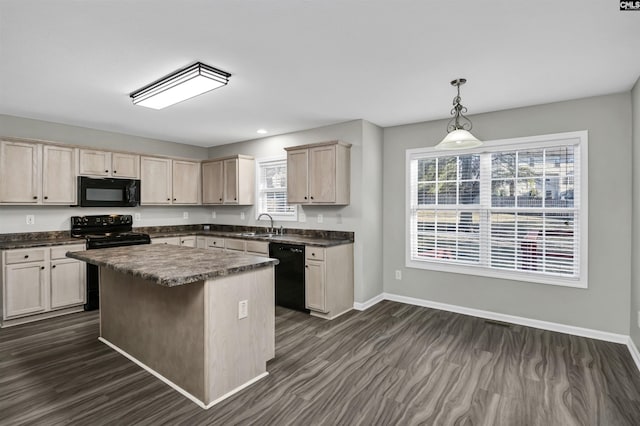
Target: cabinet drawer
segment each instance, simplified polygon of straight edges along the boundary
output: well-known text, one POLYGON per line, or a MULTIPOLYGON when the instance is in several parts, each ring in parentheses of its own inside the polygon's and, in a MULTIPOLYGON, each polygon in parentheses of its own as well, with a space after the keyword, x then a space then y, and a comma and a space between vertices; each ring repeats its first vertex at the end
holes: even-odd
POLYGON ((269 255, 269 243, 261 241, 246 241, 246 249, 247 253, 256 254, 267 256, 269 255))
POLYGON ((68 245, 52 247, 51 250, 51 260, 62 259, 66 259, 66 252, 72 252, 81 251, 85 250, 85 244, 77 244, 73 245, 68 245))
POLYGON ((45 257, 45 251, 48 249, 42 248, 35 249, 29 249, 11 250, 7 251, 5 256, 6 264, 14 264, 19 263, 39 261, 43 261, 45 257))
POLYGON ((245 250, 245 240, 227 239, 225 241, 225 248, 229 250, 241 251, 244 252, 245 250))
POLYGON ((225 246, 225 242, 224 238, 211 237, 207 237, 206 240, 206 248, 218 248, 223 249, 225 246))
POLYGON ((155 238, 151 239, 151 244, 156 244, 175 245, 180 245, 180 238, 178 237, 163 237, 161 238, 155 238))
POLYGON ((325 255, 325 250, 324 248, 314 247, 309 247, 307 246, 305 250, 306 254, 306 259, 315 260, 319 260, 321 261, 325 259, 324 253, 325 255))

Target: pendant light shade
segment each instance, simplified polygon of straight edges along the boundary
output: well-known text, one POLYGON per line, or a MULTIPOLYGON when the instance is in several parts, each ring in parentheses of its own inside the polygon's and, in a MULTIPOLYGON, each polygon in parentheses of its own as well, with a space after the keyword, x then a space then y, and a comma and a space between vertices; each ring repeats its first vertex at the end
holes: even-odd
POLYGON ((468 109, 461 104, 460 90, 460 86, 466 83, 466 79, 461 78, 452 81, 451 84, 457 88, 457 95, 453 100, 453 106, 451 113, 453 116, 449 122, 447 128, 448 133, 445 137, 435 148, 442 150, 449 150, 466 149, 476 147, 482 145, 482 142, 475 137, 470 131, 472 127, 472 123, 464 114, 468 109))

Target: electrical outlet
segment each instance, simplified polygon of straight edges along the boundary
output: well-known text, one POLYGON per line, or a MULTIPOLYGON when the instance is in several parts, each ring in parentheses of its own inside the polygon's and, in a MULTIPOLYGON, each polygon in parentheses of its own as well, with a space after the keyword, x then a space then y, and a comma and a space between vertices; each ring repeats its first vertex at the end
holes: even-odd
POLYGON ((243 300, 239 302, 238 307, 238 319, 242 319, 247 317, 248 315, 248 300, 243 300))
POLYGON ((216 212, 217 211, 213 210, 211 215, 212 217, 212 219, 216 219, 216 212))
POLYGON ((323 216, 322 214, 318 214, 317 217, 317 223, 323 223, 323 216))
POLYGON ((183 212, 183 219, 188 219, 189 217, 189 213, 187 212, 183 212))
POLYGON ((243 212, 240 213, 240 218, 241 220, 245 220, 245 213, 243 212))
POLYGON ((397 280, 401 280, 402 278, 402 274, 401 270, 396 270, 395 273, 395 279, 397 280))
POLYGON ((299 222, 304 223, 302 222, 306 222, 306 214, 304 212, 300 212, 298 218, 299 222))
POLYGON ((336 223, 338 224, 342 224, 343 222, 343 218, 341 213, 337 213, 336 216, 336 223))
POLYGON ((26 215, 26 223, 27 225, 31 225, 35 224, 35 216, 33 215, 26 215))
POLYGON ((141 214, 139 213, 135 213, 134 216, 134 220, 137 221, 141 221, 141 214))

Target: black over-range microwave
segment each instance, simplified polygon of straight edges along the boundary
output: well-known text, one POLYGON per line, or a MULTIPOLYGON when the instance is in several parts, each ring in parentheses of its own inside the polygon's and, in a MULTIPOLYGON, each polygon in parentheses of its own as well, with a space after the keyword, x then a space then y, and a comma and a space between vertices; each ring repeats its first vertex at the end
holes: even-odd
POLYGON ((78 206, 85 207, 134 207, 140 205, 140 180, 128 179, 93 178, 82 176, 78 176, 77 189, 78 187, 78 196, 77 198, 78 206))

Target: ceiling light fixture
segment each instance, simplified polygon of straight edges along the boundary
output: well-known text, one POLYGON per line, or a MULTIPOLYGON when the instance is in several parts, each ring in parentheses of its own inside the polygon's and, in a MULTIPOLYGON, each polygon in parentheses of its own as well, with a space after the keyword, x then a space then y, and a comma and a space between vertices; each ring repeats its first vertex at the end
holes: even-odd
POLYGON ((161 109, 194 97, 204 93, 226 85, 231 74, 199 62, 194 64, 173 73, 146 86, 130 94, 134 104, 155 109, 161 109))
POLYGON ((451 85, 457 87, 457 95, 453 100, 453 107, 451 111, 452 119, 448 122, 447 129, 448 135, 434 148, 444 150, 451 150, 477 147, 483 143, 470 133, 472 126, 471 121, 463 113, 467 113, 467 108, 461 104, 460 90, 460 86, 466 83, 466 79, 460 78, 455 80, 451 81, 451 85))
POLYGON ((258 129, 257 132, 259 134, 266 134, 269 132, 265 129, 258 129))

